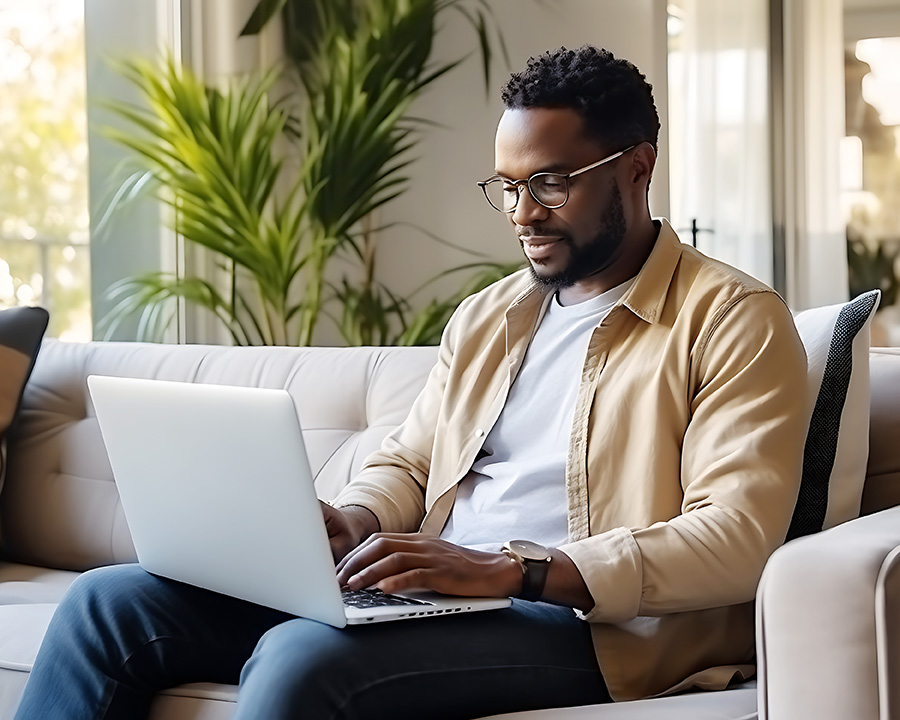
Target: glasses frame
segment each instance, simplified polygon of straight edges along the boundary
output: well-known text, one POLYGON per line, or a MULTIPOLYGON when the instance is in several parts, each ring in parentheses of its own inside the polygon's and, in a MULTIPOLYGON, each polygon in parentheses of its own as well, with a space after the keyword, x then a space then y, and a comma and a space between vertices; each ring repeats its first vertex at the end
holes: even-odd
POLYGON ((567 173, 541 172, 534 173, 528 179, 512 180, 499 175, 495 175, 485 180, 477 182, 490 206, 496 210, 505 214, 511 214, 517 209, 522 193, 522 188, 526 186, 533 200, 540 205, 551 210, 563 207, 569 199, 569 180, 577 176, 615 160, 636 147, 641 143, 637 143, 577 170, 567 173), (543 202, 536 197, 531 184, 535 179, 549 176, 564 180, 566 194, 564 200, 560 204, 550 205, 543 202), (502 181, 507 184, 516 187, 517 193, 516 203, 510 209, 506 210, 498 207, 493 203, 488 195, 487 186, 498 181, 502 181))

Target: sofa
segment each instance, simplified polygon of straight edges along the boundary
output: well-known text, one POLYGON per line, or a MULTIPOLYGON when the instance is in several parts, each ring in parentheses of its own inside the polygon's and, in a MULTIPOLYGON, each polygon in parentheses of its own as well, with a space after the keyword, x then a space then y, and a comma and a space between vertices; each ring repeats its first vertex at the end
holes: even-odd
MULTIPOLYGON (((363 460, 404 417, 436 358, 437 348, 237 348, 192 345, 172 346, 134 343, 69 343, 48 339, 42 344, 7 441, 6 475, 0 503, 0 720, 12 717, 49 620, 64 591, 79 573, 95 566, 136 561, 135 555, 85 381, 90 374, 119 375, 193 382, 286 388, 294 398, 320 497, 330 499, 350 479, 363 460)), ((882 348, 868 351, 871 384, 868 468, 859 518, 788 543, 772 556, 760 584, 757 601, 758 678, 723 691, 696 692, 619 704, 503 715, 508 720, 748 719, 758 717, 774 720, 867 720, 900 718, 900 506, 900 349, 882 348)), ((232 717, 237 687, 200 683, 168 689, 156 696, 151 717, 155 720, 218 720, 232 717)))

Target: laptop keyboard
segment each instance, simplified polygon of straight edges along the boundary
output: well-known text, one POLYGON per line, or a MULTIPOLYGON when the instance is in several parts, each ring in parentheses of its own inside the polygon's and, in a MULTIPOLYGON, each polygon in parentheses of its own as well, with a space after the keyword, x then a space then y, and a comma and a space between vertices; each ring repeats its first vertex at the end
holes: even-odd
POLYGON ((429 602, 406 597, 386 594, 377 589, 371 589, 355 590, 345 589, 341 591, 344 605, 356 608, 365 609, 377 607, 417 605, 432 605, 429 602))

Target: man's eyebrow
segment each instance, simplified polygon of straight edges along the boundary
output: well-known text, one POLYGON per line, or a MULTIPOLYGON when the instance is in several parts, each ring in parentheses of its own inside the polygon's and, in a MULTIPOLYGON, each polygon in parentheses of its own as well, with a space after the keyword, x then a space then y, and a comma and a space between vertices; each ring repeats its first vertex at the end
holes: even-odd
POLYGON ((557 163, 535 170, 525 178, 514 178, 509 174, 505 173, 495 167, 495 174, 501 178, 510 180, 521 179, 526 179, 532 175, 540 173, 549 173, 566 174, 573 171, 566 164, 557 163))
POLYGON ((537 172, 548 172, 552 173, 565 174, 572 171, 569 165, 558 163, 545 167, 537 172))

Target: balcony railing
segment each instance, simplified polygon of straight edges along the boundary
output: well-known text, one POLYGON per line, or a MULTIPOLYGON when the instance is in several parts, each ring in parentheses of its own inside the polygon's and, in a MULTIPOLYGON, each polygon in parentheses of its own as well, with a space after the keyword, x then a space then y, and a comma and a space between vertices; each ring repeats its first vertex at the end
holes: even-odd
POLYGON ((20 305, 41 305, 50 312, 51 324, 48 334, 59 336, 67 335, 75 339, 90 340, 88 327, 90 322, 90 262, 88 242, 41 236, 31 238, 0 235, 0 303, 7 306, 20 305))

